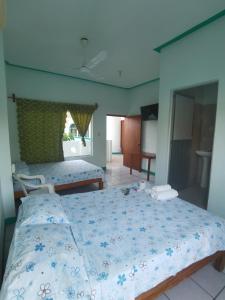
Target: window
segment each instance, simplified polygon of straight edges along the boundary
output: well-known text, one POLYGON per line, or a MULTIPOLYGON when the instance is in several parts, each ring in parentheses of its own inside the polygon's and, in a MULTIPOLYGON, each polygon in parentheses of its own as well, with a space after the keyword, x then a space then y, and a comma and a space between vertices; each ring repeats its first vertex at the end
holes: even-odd
POLYGON ((87 132, 85 136, 86 146, 87 147, 83 146, 81 138, 74 122, 69 111, 68 110, 66 118, 66 122, 63 137, 63 145, 64 157, 81 156, 91 155, 92 153, 92 119, 91 121, 87 132))

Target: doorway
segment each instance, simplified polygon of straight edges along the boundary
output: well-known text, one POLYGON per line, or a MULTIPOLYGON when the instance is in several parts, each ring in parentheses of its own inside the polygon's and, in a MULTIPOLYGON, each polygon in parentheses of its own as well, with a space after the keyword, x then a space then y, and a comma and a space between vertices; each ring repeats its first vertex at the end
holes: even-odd
POLYGON ((106 122, 107 133, 106 137, 107 155, 107 164, 112 163, 116 165, 117 167, 122 165, 129 168, 132 166, 135 170, 141 171, 141 160, 140 156, 141 152, 141 130, 142 124, 140 115, 132 116, 117 116, 107 115, 106 122))
POLYGON ((119 167, 123 165, 123 157, 122 132, 122 128, 125 117, 123 116, 119 116, 107 115, 106 120, 106 156, 107 164, 111 164, 112 166, 119 167))
POLYGON ((213 147, 217 103, 218 83, 216 82, 195 87, 175 91, 173 99, 173 114, 170 157, 169 180, 170 184, 179 191, 180 198, 196 205, 202 208, 207 209, 210 180, 211 162, 213 147))

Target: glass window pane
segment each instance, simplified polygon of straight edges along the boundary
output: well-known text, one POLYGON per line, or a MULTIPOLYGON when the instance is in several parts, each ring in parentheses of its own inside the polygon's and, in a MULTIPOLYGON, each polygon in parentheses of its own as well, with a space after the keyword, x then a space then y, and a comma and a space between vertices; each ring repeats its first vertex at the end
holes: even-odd
POLYGON ((92 153, 92 135, 91 137, 92 129, 92 119, 91 121, 87 132, 85 136, 86 143, 86 147, 83 146, 81 138, 71 116, 69 112, 67 112, 66 121, 63 137, 63 145, 64 157, 80 156, 91 155, 92 153))

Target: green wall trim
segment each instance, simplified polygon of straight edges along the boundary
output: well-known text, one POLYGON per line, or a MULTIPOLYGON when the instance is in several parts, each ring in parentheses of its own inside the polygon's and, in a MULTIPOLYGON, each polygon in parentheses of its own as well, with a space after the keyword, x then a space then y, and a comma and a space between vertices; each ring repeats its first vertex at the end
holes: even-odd
POLYGON ((12 63, 8 62, 10 61, 5 61, 5 64, 9 66, 10 66, 27 70, 35 71, 45 73, 47 74, 59 76, 69 78, 80 80, 82 81, 89 82, 101 85, 108 86, 116 88, 125 89, 130 89, 128 88, 122 87, 106 83, 99 82, 94 80, 86 79, 77 76, 69 75, 65 74, 51 71, 46 70, 32 67, 28 66, 20 65, 12 63))
MULTIPOLYGON (((151 175, 155 176, 155 172, 150 171, 150 175, 151 175)), ((141 169, 142 172, 147 173, 147 170, 143 169, 141 169)))
POLYGON ((153 79, 142 83, 140 83, 129 88, 129 89, 133 89, 138 87, 146 85, 160 80, 159 76, 158 78, 153 79))
POLYGON ((123 87, 107 83, 100 82, 93 80, 83 78, 76 76, 64 74, 56 72, 49 71, 42 69, 32 67, 21 65, 15 64, 5 60, 5 64, 9 66, 11 66, 17 68, 28 70, 39 72, 41 72, 47 74, 58 76, 75 79, 87 82, 94 83, 100 85, 108 86, 125 90, 129 90, 134 88, 148 84, 159 80, 159 78, 156 78, 139 84, 129 87, 123 87))
POLYGON ((122 154, 121 152, 112 152, 113 155, 117 155, 122 154))
POLYGON ((162 49, 167 47, 172 44, 182 39, 196 31, 202 28, 224 16, 225 16, 225 9, 207 19, 204 21, 198 24, 186 31, 168 41, 164 43, 158 47, 154 49, 156 52, 160 53, 162 49))
POLYGON ((15 224, 17 219, 16 217, 12 217, 10 218, 6 218, 5 221, 5 225, 15 224))

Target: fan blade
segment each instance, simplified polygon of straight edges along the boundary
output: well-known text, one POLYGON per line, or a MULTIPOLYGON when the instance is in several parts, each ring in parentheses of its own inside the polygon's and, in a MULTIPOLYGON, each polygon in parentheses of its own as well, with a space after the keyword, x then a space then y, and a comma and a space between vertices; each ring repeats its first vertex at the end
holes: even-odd
POLYGON ((107 52, 104 50, 101 51, 93 58, 88 62, 87 67, 90 69, 92 69, 96 67, 96 66, 107 58, 107 52))

